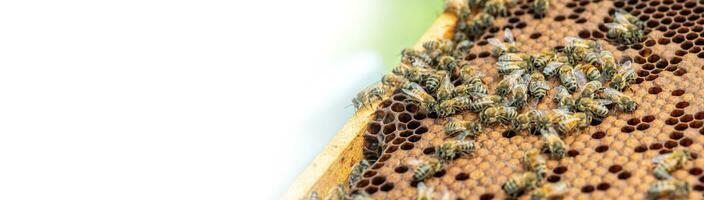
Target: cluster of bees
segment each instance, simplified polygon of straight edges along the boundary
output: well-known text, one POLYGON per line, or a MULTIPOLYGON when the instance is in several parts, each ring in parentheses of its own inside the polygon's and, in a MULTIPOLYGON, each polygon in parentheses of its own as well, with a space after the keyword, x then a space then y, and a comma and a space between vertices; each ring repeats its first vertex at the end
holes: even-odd
POLYGON ((644 34, 643 28, 645 24, 634 16, 626 12, 621 11, 619 12, 615 12, 613 17, 615 22, 604 24, 609 29, 606 35, 610 38, 615 39, 616 42, 624 44, 633 44, 640 41, 644 34))
MULTIPOLYGON (((611 53, 602 49, 597 41, 566 37, 563 51, 547 49, 533 55, 519 51, 510 29, 504 30, 503 41, 495 38, 487 40, 493 46, 492 55, 497 58, 497 69, 502 78, 492 95, 481 78, 484 74, 462 59, 474 44, 472 40, 478 37, 493 24, 494 17, 507 15, 507 7, 516 4, 515 0, 448 0, 445 5, 459 17, 452 40, 425 41, 420 49, 403 49, 400 64, 382 78, 381 83, 363 90, 352 100, 357 109, 365 106, 372 107, 373 102, 383 99, 390 92, 399 90, 411 98, 407 100, 420 106, 423 112, 433 113, 440 117, 449 117, 444 130, 447 137, 436 149, 436 156, 423 160, 413 160, 410 164, 415 166, 411 180, 417 184, 418 192, 417 199, 434 199, 434 189, 425 185, 424 180, 443 170, 446 165, 459 156, 472 154, 478 146, 472 139, 483 133, 485 126, 502 125, 515 132, 527 131, 533 134, 540 134, 545 142, 540 151, 548 153, 548 158, 559 160, 566 154, 566 146, 561 138, 575 133, 588 126, 593 119, 608 117, 610 105, 624 112, 632 112, 639 106, 632 98, 622 93, 637 78, 630 61, 619 64, 611 53), (557 108, 549 111, 536 110, 537 104, 541 102, 551 89, 557 90, 551 100, 557 104, 557 108), (449 116, 467 111, 477 113, 479 121, 468 121, 456 119, 449 116), (553 77, 560 84, 553 88, 549 82, 553 77)), ((526 171, 510 178, 502 187, 509 198, 516 198, 530 190, 531 199, 553 199, 562 197, 570 187, 565 183, 540 183, 546 174, 545 160, 538 150, 532 149, 525 152, 521 163, 526 171)), ((671 177, 670 172, 681 168, 691 157, 688 151, 682 150, 658 157, 654 173, 661 180, 653 184, 647 194, 652 197, 683 196, 689 192, 688 183, 671 177)), ((617 11, 614 15, 615 23, 605 24, 609 28, 608 36, 620 43, 631 44, 639 41, 643 36, 643 22, 627 13, 617 11)), ((343 187, 339 184, 326 199, 370 199, 369 195, 363 192, 351 195, 345 193, 343 187)), ((354 167, 348 182, 350 186, 357 182, 369 163, 364 159, 354 167)), ((530 3, 536 17, 542 17, 549 6, 549 0, 535 0, 530 3)), ((451 199, 451 194, 445 193, 441 199, 451 199)))
POLYGON ((693 158, 689 151, 685 149, 680 149, 668 154, 664 154, 652 159, 656 164, 653 170, 654 176, 659 180, 652 184, 651 185, 648 191, 648 196, 654 199, 665 197, 670 198, 679 198, 686 197, 691 190, 688 182, 674 178, 671 174, 674 171, 683 168, 686 163, 693 158))
MULTIPOLYGON (((493 39, 488 40, 494 47, 491 52, 497 59, 497 70, 503 77, 491 95, 480 78, 482 75, 477 68, 461 61, 453 70, 452 65, 441 65, 435 70, 402 65, 394 72, 401 72, 396 77, 415 78, 422 84, 411 81, 399 81, 401 90, 427 112, 433 112, 442 118, 466 111, 478 113, 479 121, 467 121, 449 118, 445 126, 445 133, 448 137, 443 143, 436 147, 436 157, 411 163, 416 166, 413 176, 413 182, 420 182, 443 170, 444 166, 458 156, 472 154, 478 146, 473 140, 466 140, 467 136, 473 138, 484 132, 484 127, 500 124, 515 132, 526 131, 542 135, 544 142, 542 151, 547 152, 550 159, 560 159, 566 154, 566 146, 561 137, 570 135, 588 126, 593 118, 603 118, 608 116, 610 104, 624 112, 633 112, 638 104, 622 92, 636 77, 629 61, 618 65, 610 52, 602 50, 598 42, 569 37, 565 39, 566 44, 563 52, 544 50, 535 55, 519 52, 510 30, 506 28, 503 40, 493 39), (545 112, 535 109, 536 105, 541 102, 551 88, 547 81, 553 77, 560 83, 552 100, 558 105, 558 109, 545 112), (437 81, 423 82, 423 77, 432 77, 432 74, 440 74, 445 77, 437 81), (462 83, 456 87, 450 82, 452 71, 456 71, 456 76, 462 83), (609 82, 606 88, 602 82, 609 82)), ((537 151, 526 153, 525 166, 536 171, 527 172, 513 178, 503 186, 503 190, 512 198, 528 189, 535 189, 531 195, 538 199, 562 195, 567 186, 563 184, 549 184, 542 186, 536 182, 544 176, 545 168, 533 162, 541 163, 537 151)), ((423 45, 426 51, 432 50, 433 44, 438 42, 430 42, 423 45)))

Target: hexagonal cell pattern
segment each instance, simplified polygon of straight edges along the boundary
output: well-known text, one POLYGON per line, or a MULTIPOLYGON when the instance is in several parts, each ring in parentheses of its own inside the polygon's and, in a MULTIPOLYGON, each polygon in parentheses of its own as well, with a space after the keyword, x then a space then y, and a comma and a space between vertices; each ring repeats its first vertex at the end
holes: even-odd
MULTIPOLYGON (((482 79, 493 91, 500 77, 494 65, 497 60, 490 55, 492 46, 488 45, 487 38, 500 37, 504 28, 512 28, 519 50, 530 53, 536 53, 545 48, 561 49, 566 36, 597 40, 620 61, 632 60, 638 77, 627 93, 640 105, 634 113, 613 112, 610 116, 576 134, 563 139, 568 146, 567 155, 560 160, 550 160, 546 163, 549 170, 545 182, 567 182, 570 186, 566 199, 644 199, 649 185, 657 180, 652 174, 652 158, 679 149, 689 149, 696 158, 682 169, 674 172, 673 176, 690 183, 692 187, 689 199, 704 199, 704 157, 699 155, 704 147, 704 46, 704 1, 684 0, 620 0, 616 1, 596 0, 554 0, 545 18, 536 19, 528 5, 532 0, 524 0, 509 9, 509 16, 497 18, 493 26, 482 34, 464 59, 487 74, 482 79), (646 36, 640 43, 629 45, 618 45, 608 38, 605 24, 613 21, 611 15, 618 10, 628 12, 645 23, 646 36)), ((414 167, 408 161, 434 156, 436 147, 446 138, 443 128, 449 120, 422 113, 417 105, 404 101, 408 97, 397 91, 394 95, 383 101, 373 115, 364 135, 364 158, 374 163, 363 174, 362 179, 349 189, 352 193, 364 191, 376 199, 414 199, 418 189, 411 182, 414 167)), ((500 187, 513 174, 521 172, 520 161, 524 149, 541 147, 541 138, 525 133, 506 134, 506 127, 496 126, 484 129, 485 133, 474 139, 481 146, 474 154, 457 158, 424 183, 438 191, 447 191, 461 199, 503 199, 507 196, 500 187)), ((466 120, 477 119, 476 113, 458 113, 451 117, 466 120)), ((537 108, 548 109, 556 107, 551 101, 543 101, 537 108)), ((527 194, 518 199, 528 199, 527 194)))

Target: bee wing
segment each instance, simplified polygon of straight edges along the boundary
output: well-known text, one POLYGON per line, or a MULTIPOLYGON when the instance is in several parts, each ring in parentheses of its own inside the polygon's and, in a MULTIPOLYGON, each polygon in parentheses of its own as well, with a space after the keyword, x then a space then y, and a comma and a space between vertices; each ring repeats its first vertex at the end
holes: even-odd
POLYGON ((522 77, 523 81, 527 83, 530 82, 530 75, 528 74, 523 74, 522 77))
POLYGON ((607 87, 608 88, 604 88, 603 92, 608 96, 616 96, 621 94, 622 93, 614 89, 607 87))
POLYGON ((671 154, 672 153, 669 153, 665 154, 661 154, 651 159, 651 161, 655 163, 659 163, 665 159, 665 158, 671 154))
POLYGON ((619 70, 619 72, 624 72, 631 71, 633 70, 631 61, 626 61, 626 62, 622 64, 619 70))
POLYGON ((468 94, 470 97, 470 99, 475 100, 477 99, 475 98, 479 98, 489 95, 487 94, 476 92, 471 92, 468 94))
POLYGON ((603 105, 609 105, 615 102, 612 101, 607 99, 596 99, 594 100, 603 105))
POLYGON ((457 44, 457 47, 461 47, 460 46, 464 47, 468 47, 474 44, 474 42, 470 40, 464 40, 457 44))
POLYGON ((533 107, 537 107, 540 102, 540 100, 535 98, 531 99, 529 103, 530 107, 535 108, 533 107))
POLYGON ((417 185, 418 190, 421 191, 419 190, 423 190, 427 189, 427 187, 423 182, 419 182, 417 185))
POLYGON ((491 38, 487 39, 487 42, 491 44, 491 45, 504 50, 508 50, 507 49, 498 39, 494 38, 491 38))
POLYGON ((575 37, 569 36, 567 37, 564 38, 564 39, 566 43, 570 44, 576 42, 583 40, 575 37))
POLYGON ((567 115, 571 112, 570 111, 564 108, 556 108, 558 109, 553 109, 553 113, 554 112, 558 113, 562 115, 567 115))
POLYGON ((421 161, 417 159, 413 159, 406 162, 410 165, 416 166, 420 164, 421 164, 422 161, 421 161))
POLYGON ((630 22, 625 16, 625 15, 620 12, 617 12, 613 15, 615 15, 615 21, 621 24, 630 24, 630 22))
POLYGON ((552 87, 548 84, 546 83, 548 82, 543 81, 539 81, 538 84, 538 86, 542 88, 547 88, 545 89, 550 90, 552 87))
POLYGON ((412 97, 413 98, 417 100, 423 100, 423 97, 416 93, 412 92, 412 91, 405 88, 401 90, 403 91, 401 92, 403 92, 407 95, 412 97))
POLYGON ((620 25, 621 27, 621 24, 613 23, 606 23, 605 26, 609 29, 614 29, 619 27, 620 25))
POLYGON ((525 70, 521 69, 517 70, 512 71, 509 75, 512 77, 510 78, 520 78, 520 76, 524 74, 525 70))
POLYGON ((576 77, 578 85, 581 86, 585 85, 587 82, 587 80, 585 74, 581 71, 583 70, 573 70, 573 72, 576 77))
POLYGON ((512 32, 511 29, 507 28, 505 28, 504 31, 504 35, 503 37, 504 41, 508 42, 512 44, 516 43, 515 42, 515 40, 512 32))
POLYGON ((443 194, 441 198, 441 200, 454 200, 456 199, 453 194, 453 193, 450 192, 446 189, 448 188, 445 188, 443 194))

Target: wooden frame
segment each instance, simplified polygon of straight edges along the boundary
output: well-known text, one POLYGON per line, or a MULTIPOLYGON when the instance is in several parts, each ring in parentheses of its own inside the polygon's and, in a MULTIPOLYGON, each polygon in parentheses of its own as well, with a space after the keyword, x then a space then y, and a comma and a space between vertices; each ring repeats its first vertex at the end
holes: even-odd
MULTIPOLYGON (((310 193, 314 191, 318 193, 320 197, 325 197, 330 189, 334 187, 338 184, 345 183, 353 165, 362 159, 363 134, 370 115, 376 110, 372 108, 365 108, 357 111, 345 124, 332 140, 323 150, 306 168, 294 181, 282 198, 283 199, 306 199, 310 193)), ((453 29, 457 19, 455 15, 448 12, 443 12, 435 21, 415 45, 414 48, 420 48, 423 42, 443 38, 448 38, 452 37, 453 29)))

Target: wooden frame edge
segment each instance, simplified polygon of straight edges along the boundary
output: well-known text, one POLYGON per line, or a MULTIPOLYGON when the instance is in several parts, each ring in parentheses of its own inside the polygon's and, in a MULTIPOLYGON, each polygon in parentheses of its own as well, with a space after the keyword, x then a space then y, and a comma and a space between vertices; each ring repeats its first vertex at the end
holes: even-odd
MULTIPOLYGON (((305 199, 311 192, 316 191, 320 197, 325 197, 330 189, 337 185, 346 181, 347 177, 351 170, 352 166, 362 159, 361 151, 363 143, 363 134, 370 115, 375 111, 375 108, 359 109, 343 126, 337 133, 335 137, 325 147, 293 182, 286 192, 283 194, 282 199, 305 199)), ((427 31, 422 35, 420 39, 414 46, 414 48, 421 48, 422 42, 443 38, 451 38, 457 18, 453 13, 445 12, 438 17, 427 31)))

